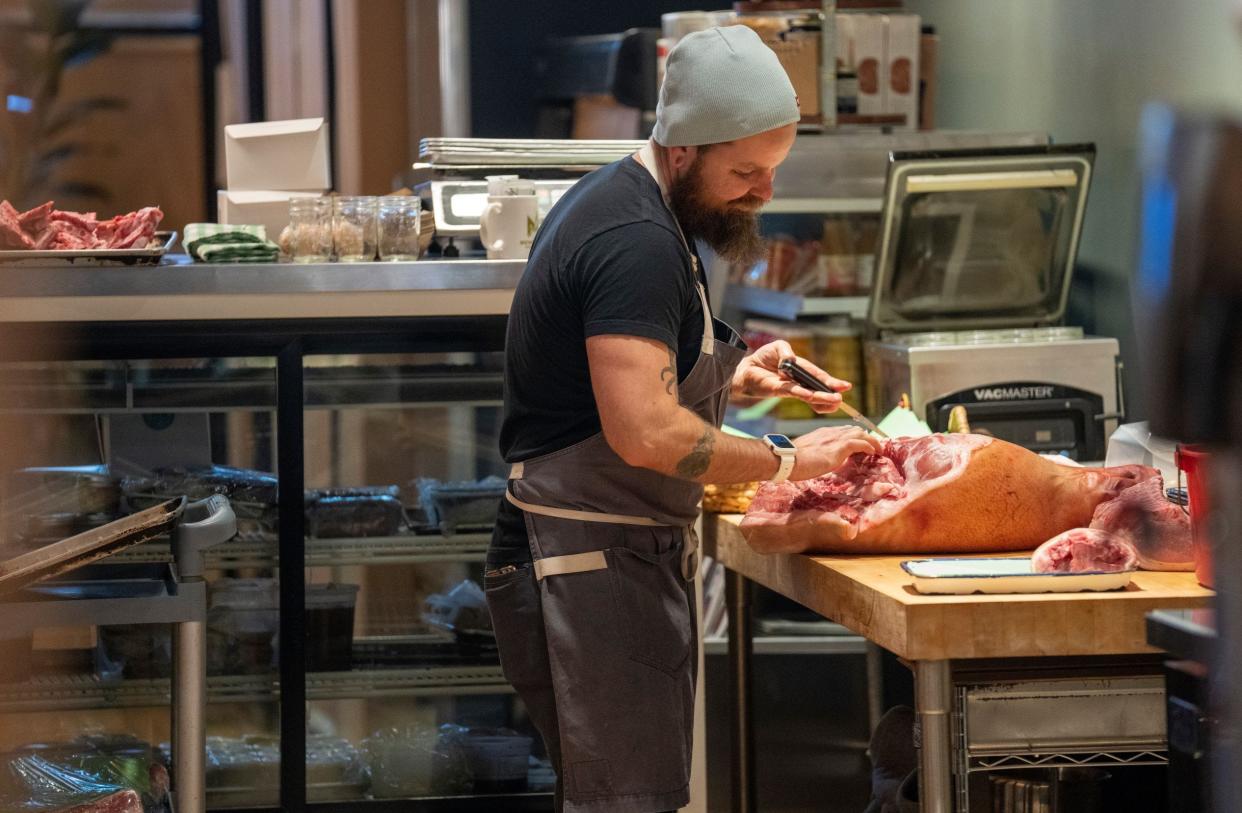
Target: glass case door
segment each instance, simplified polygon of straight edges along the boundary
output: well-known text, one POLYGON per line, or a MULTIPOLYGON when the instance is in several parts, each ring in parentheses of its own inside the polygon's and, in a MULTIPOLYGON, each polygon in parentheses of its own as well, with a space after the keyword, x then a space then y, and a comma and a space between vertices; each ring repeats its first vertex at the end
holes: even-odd
POLYGON ((498 449, 502 359, 498 352, 391 356, 307 356, 305 366, 306 603, 307 801, 492 797, 497 809, 510 809, 516 796, 551 792, 554 782, 543 746, 501 670, 482 588, 483 563, 506 480, 498 449))
MULTIPOLYGON (((5 443, 0 474, 0 559, 82 532, 172 498, 227 494, 238 519, 237 536, 206 551, 207 800, 210 808, 276 806, 279 802, 279 720, 276 677, 280 600, 275 568, 277 527, 274 430, 275 370, 271 359, 212 359, 5 365, 0 396, 0 435, 15 442, 5 443)), ((168 810, 168 789, 177 782, 170 753, 170 677, 175 667, 172 623, 39 627, 30 639, 6 643, 0 671, 0 809, 67 806, 88 800, 107 787, 130 787, 140 794, 147 812, 168 810)), ((163 579, 174 559, 169 538, 158 538, 108 558, 81 579, 163 579)))

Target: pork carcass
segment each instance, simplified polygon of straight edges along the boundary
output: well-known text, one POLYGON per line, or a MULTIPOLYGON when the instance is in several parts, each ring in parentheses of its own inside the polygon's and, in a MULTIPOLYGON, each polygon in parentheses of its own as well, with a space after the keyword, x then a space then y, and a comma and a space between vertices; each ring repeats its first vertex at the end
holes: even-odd
POLYGON ((1136 551, 1128 541, 1106 531, 1089 528, 1074 528, 1057 535, 1039 546, 1032 556, 1032 570, 1039 573, 1119 572, 1135 569, 1138 559, 1136 551))
POLYGON ((1188 515, 1178 506, 1165 499, 1163 478, 1157 477, 1124 490, 1116 499, 1101 504, 1095 511, 1090 524, 1091 528, 1109 532, 1132 545, 1137 553, 1139 567, 1146 570, 1177 571, 1189 571, 1194 569, 1191 526, 1188 515))
POLYGON ((1156 470, 1141 466, 1094 468, 1059 465, 1017 445, 989 437, 966 434, 943 434, 886 441, 880 454, 855 455, 836 471, 807 481, 761 484, 740 527, 751 547, 761 552, 934 553, 1030 550, 1064 530, 1088 525, 1097 506, 1130 486, 1157 475, 1156 470))

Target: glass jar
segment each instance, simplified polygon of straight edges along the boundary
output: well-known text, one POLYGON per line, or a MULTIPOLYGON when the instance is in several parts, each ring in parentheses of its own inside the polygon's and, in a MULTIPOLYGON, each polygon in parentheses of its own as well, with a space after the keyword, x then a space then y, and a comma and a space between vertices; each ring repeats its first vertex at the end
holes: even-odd
POLYGON ((378 241, 377 224, 377 199, 373 196, 337 196, 334 200, 334 212, 332 228, 334 248, 337 259, 343 262, 369 262, 375 259, 378 241))
POLYGON ((415 261, 419 255, 419 243, 421 202, 417 196, 382 196, 378 203, 379 256, 382 261, 415 261))
POLYGON ((296 263, 328 262, 332 252, 332 220, 331 199, 323 196, 292 197, 289 203, 290 223, 280 236, 280 247, 296 263))

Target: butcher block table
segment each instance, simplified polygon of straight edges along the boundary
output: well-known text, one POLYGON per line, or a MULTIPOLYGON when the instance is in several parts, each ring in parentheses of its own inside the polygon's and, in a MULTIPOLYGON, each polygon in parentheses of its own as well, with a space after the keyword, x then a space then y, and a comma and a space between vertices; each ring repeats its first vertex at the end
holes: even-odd
MULTIPOLYGON (((734 810, 753 811, 755 794, 749 699, 749 655, 752 647, 747 582, 752 580, 842 625, 907 662, 914 672, 917 710, 922 732, 920 800, 924 813, 963 812, 968 799, 962 706, 969 704, 990 714, 992 723, 1008 728, 1040 706, 1031 704, 1061 683, 1035 684, 1032 680, 1074 677, 1105 678, 1061 702, 1063 706, 1085 702, 1084 718, 1107 718, 1115 702, 1119 719, 1135 716, 1119 704, 1139 702, 1150 718, 1156 693, 1140 681, 1154 682, 1161 654, 1146 642, 1146 614, 1156 610, 1179 610, 1207 606, 1213 593, 1197 584, 1193 573, 1137 572, 1127 590, 1101 593, 928 596, 917 593, 899 562, 920 556, 827 556, 755 553, 746 543, 739 530, 740 515, 707 515, 703 518, 705 551, 728 569, 729 642, 734 700, 734 810), (1026 691, 977 696, 964 693, 964 686, 1026 687, 1026 691), (1127 678, 1140 680, 1138 689, 1123 681, 1127 678), (1121 687, 1112 693, 1097 687, 1121 687)), ((1139 747, 1136 741, 1110 764, 1146 764, 1163 761, 1157 749, 1139 747)), ((994 757, 995 768, 1062 764, 1046 756, 1033 755, 1017 763, 994 757)), ((1070 755, 1072 763, 1102 764, 1096 759, 1070 755)), ((1163 692, 1159 691, 1159 713, 1163 715, 1163 692)), ((981 728, 990 720, 980 712, 981 728)))

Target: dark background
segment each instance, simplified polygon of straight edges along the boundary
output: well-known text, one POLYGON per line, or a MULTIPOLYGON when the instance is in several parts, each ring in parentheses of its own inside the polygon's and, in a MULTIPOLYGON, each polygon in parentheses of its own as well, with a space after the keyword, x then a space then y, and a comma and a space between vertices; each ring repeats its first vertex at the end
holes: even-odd
POLYGON ((499 3, 494 0, 471 0, 469 8, 472 136, 478 137, 532 138, 535 134, 535 57, 538 47, 549 38, 586 35, 619 33, 634 27, 660 28, 660 15, 668 12, 712 8, 727 9, 731 3, 695 3, 682 0, 626 0, 609 4, 584 3, 580 0, 543 0, 537 4, 499 3))

